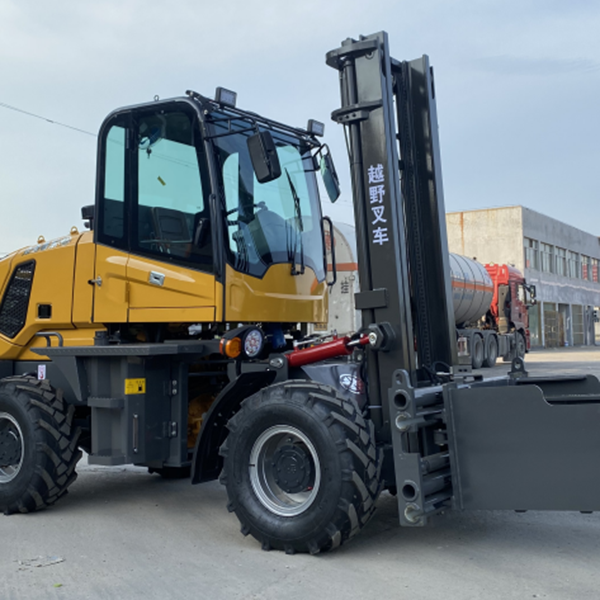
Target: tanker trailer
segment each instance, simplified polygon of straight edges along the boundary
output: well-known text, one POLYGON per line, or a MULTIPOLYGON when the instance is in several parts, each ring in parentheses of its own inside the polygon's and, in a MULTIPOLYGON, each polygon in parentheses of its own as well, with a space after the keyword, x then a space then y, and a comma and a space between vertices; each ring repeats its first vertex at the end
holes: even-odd
POLYGON ((485 265, 460 255, 450 253, 450 266, 455 322, 458 334, 467 339, 473 368, 493 367, 498 356, 510 361, 515 355, 523 357, 529 346, 529 337, 527 307, 535 302, 535 292, 533 287, 527 285, 522 274, 513 266, 491 264, 485 265))
MULTIPOLYGON (((450 253, 450 269, 455 323, 457 328, 457 335, 466 338, 473 368, 493 367, 498 357, 511 361, 515 354, 523 357, 528 346, 527 305, 523 299, 530 291, 521 273, 513 267, 506 265, 485 265, 460 255, 450 253)), ((328 323, 308 327, 310 333, 321 334, 334 331, 341 335, 358 331, 361 327, 360 311, 356 311, 353 296, 358 280, 354 226, 336 222, 334 229, 334 241, 338 266, 338 280, 330 291, 328 323)))

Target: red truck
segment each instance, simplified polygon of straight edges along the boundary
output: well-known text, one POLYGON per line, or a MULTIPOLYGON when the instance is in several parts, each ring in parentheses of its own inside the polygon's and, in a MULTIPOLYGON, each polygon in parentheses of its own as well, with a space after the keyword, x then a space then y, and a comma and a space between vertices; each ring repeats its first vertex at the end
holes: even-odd
POLYGON ((513 266, 493 264, 483 265, 475 260, 451 253, 450 260, 455 321, 459 336, 466 338, 473 368, 492 367, 499 356, 509 361, 515 354, 523 358, 530 345, 530 338, 528 326, 528 307, 535 303, 535 287, 527 284, 522 273, 513 266))

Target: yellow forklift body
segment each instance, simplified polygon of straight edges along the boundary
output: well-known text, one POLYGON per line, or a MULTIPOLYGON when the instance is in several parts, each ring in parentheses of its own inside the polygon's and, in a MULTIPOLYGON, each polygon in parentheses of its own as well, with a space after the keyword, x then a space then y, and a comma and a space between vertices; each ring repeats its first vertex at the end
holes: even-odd
POLYGON ((29 348, 45 346, 46 340, 35 335, 41 331, 58 331, 63 337, 65 345, 93 345, 94 329, 91 320, 91 309, 84 318, 85 306, 77 304, 79 312, 77 326, 82 329, 75 329, 73 310, 73 298, 80 299, 85 290, 84 285, 91 289, 90 284, 81 282, 85 276, 76 260, 80 255, 77 249, 82 238, 91 238, 91 233, 79 234, 74 230, 73 234, 26 248, 14 254, 12 258, 0 263, 0 278, 4 290, 11 275, 19 265, 35 264, 29 303, 24 325, 13 338, 0 333, 0 357, 4 359, 21 360, 39 360, 39 356, 30 352, 29 348))
POLYGON ((291 276, 289 263, 272 265, 262 278, 240 273, 227 264, 224 285, 217 281, 215 275, 150 258, 138 256, 94 242, 91 230, 80 234, 74 231, 71 235, 23 249, 0 261, 0 289, 4 289, 17 266, 34 261, 35 268, 25 324, 12 339, 0 333, 0 358, 12 360, 41 360, 29 349, 45 346, 46 338, 35 336, 40 332, 54 331, 61 334, 65 346, 93 346, 95 331, 104 330, 107 323, 134 323, 295 322, 327 322, 327 283, 318 281, 313 269, 306 268, 304 274, 291 276), (39 307, 47 307, 44 314, 39 307))
POLYGON ((314 272, 308 267, 302 275, 290 276, 290 264, 278 264, 270 267, 264 277, 260 279, 237 272, 228 265, 226 271, 226 286, 227 290, 226 321, 255 322, 270 321, 291 322, 321 322, 327 320, 327 286, 325 281, 318 282, 314 272))
POLYGON ((222 309, 218 309, 222 304, 222 286, 216 280, 214 275, 160 261, 156 259, 132 255, 126 252, 99 244, 96 247, 93 319, 95 323, 146 323, 213 322, 220 319, 222 309))

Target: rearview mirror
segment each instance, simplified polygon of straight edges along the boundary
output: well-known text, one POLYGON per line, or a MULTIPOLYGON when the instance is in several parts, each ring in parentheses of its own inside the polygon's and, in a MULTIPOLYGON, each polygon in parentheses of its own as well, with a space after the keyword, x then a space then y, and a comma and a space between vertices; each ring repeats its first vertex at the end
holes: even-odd
POLYGON ((326 152, 322 152, 320 156, 320 170, 324 185, 328 195, 332 203, 336 201, 339 197, 341 192, 340 190, 339 181, 335 168, 332 157, 327 146, 325 146, 326 152))
POLYGON ((259 183, 265 183, 277 179, 282 173, 281 168, 274 141, 269 131, 262 131, 250 136, 247 140, 248 148, 253 168, 257 179, 259 183))

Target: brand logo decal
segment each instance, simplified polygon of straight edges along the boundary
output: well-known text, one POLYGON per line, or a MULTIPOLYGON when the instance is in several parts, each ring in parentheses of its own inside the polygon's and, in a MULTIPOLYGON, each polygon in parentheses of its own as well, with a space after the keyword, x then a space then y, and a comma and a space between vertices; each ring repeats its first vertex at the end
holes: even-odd
POLYGON ((339 378, 339 382, 341 387, 351 393, 356 394, 362 394, 364 391, 364 383, 358 376, 350 374, 342 374, 339 378))

